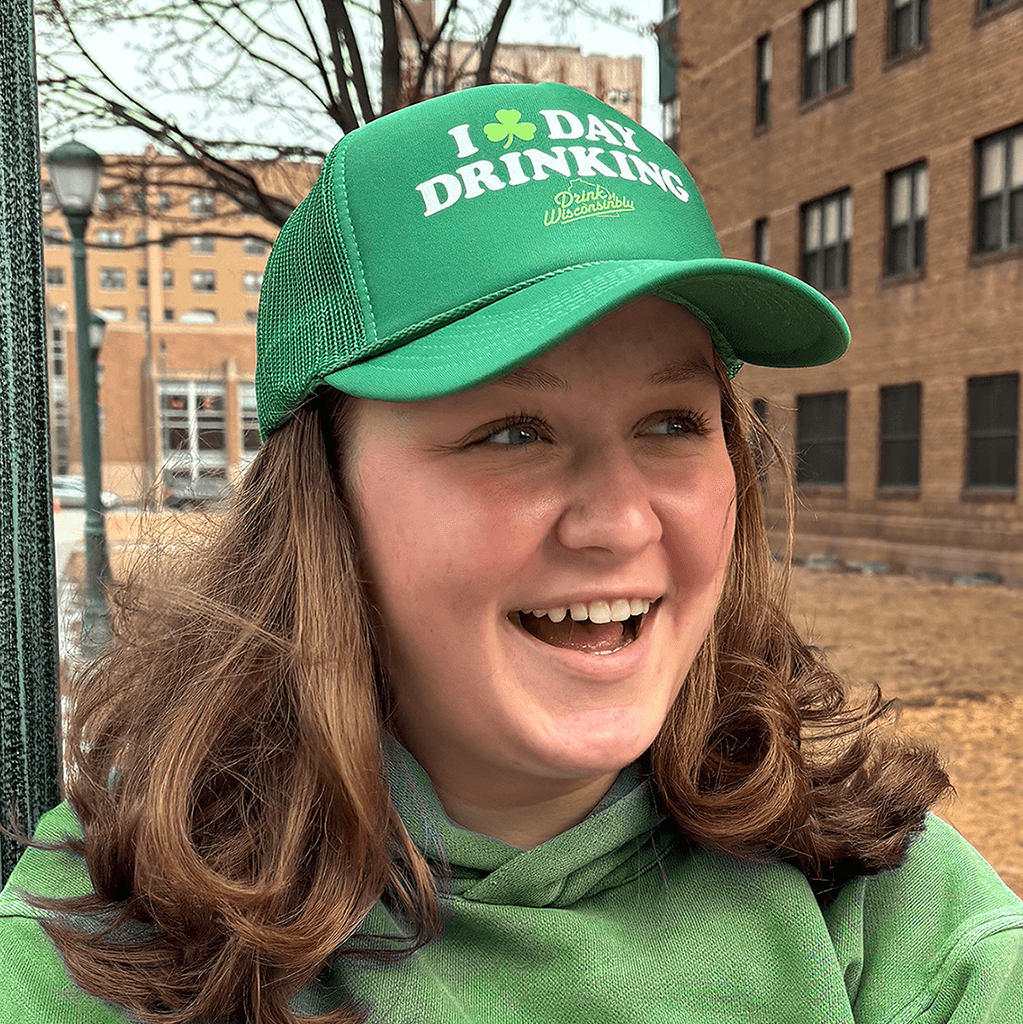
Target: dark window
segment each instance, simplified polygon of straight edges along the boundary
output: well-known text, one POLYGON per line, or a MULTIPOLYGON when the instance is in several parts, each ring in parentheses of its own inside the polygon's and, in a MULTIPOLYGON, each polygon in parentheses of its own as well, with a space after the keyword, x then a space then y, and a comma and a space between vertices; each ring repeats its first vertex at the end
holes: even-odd
POLYGON ((770 89, 772 74, 772 41, 769 32, 756 40, 756 100, 755 123, 758 127, 769 124, 770 114, 770 89))
POLYGON ((840 485, 846 481, 846 439, 847 393, 842 391, 797 396, 797 458, 796 477, 798 483, 840 485))
POLYGON ((1009 2, 1009 0, 980 0, 980 7, 981 11, 995 9, 1009 2))
POLYGON ((855 0, 819 0, 803 12, 803 100, 809 100, 829 92, 852 80, 853 50, 856 22, 855 0))
POLYGON ((1023 124, 977 141, 977 250, 983 252, 1009 249, 1023 244, 1023 124))
POLYGON ((216 289, 216 272, 211 270, 194 270, 191 274, 192 292, 214 292, 216 289))
POLYGON ((923 269, 926 263, 926 232, 928 208, 928 170, 925 162, 921 162, 891 173, 887 176, 887 197, 886 274, 893 275, 923 269))
POLYGON ((967 460, 967 487, 973 489, 1007 491, 1015 490, 1019 423, 1019 373, 969 378, 968 383, 969 429, 967 460))
POLYGON ((207 236, 194 236, 191 240, 191 252, 197 254, 212 254, 215 250, 215 241, 213 237, 207 236))
POLYGON ((891 0, 891 10, 889 55, 894 58, 924 45, 928 37, 929 0, 891 0))
POLYGON ((266 254, 268 247, 267 243, 262 239, 251 236, 247 236, 243 241, 243 253, 247 255, 252 255, 261 256, 266 254))
POLYGON ((166 212, 171 208, 172 204, 170 195, 166 192, 160 192, 158 196, 158 204, 160 210, 166 212))
POLYGON ((769 222, 766 217, 757 219, 754 224, 753 241, 753 261, 766 265, 770 259, 770 239, 769 222))
POLYGON ((245 323, 249 325, 255 325, 257 321, 257 310, 245 310, 245 323))
POLYGON ((148 270, 145 268, 139 268, 137 271, 137 281, 138 287, 143 288, 148 287, 148 270))
POLYGON ((174 318, 174 310, 171 308, 165 308, 163 311, 163 318, 165 322, 173 322, 174 318))
POLYGON ((99 273, 99 286, 102 289, 113 290, 123 290, 126 285, 126 271, 122 268, 100 268, 99 273))
POLYGON ((174 283, 174 274, 172 269, 162 269, 162 285, 164 289, 173 287, 174 283))
POLYGON ((921 386, 919 382, 901 385, 882 387, 880 391, 880 431, 879 486, 883 488, 917 488, 920 482, 921 386))
POLYGON ((215 201, 213 195, 206 193, 193 193, 189 198, 189 208, 190 212, 193 216, 200 217, 210 216, 214 214, 215 210, 215 201))
POLYGON ((801 210, 802 238, 802 277, 811 285, 821 291, 834 291, 848 288, 850 279, 849 258, 852 221, 852 192, 847 189, 804 205, 801 210))
POLYGON ((45 276, 46 284, 51 285, 63 285, 65 282, 64 268, 60 267, 46 267, 45 276))
POLYGON ((137 317, 139 321, 146 323, 149 321, 149 312, 148 308, 144 307, 138 307, 137 312, 137 317))

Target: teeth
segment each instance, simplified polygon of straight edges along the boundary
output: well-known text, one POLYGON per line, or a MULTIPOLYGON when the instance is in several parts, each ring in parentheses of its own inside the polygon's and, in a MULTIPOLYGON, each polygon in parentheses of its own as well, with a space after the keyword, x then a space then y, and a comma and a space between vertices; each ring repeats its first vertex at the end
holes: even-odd
POLYGON ((573 621, 589 621, 600 624, 613 621, 618 622, 624 621, 630 617, 642 615, 649 611, 652 602, 639 598, 630 600, 620 599, 609 602, 600 600, 587 603, 577 602, 568 607, 561 606, 548 609, 536 609, 524 613, 539 617, 548 616, 554 623, 562 622, 569 614, 573 621))

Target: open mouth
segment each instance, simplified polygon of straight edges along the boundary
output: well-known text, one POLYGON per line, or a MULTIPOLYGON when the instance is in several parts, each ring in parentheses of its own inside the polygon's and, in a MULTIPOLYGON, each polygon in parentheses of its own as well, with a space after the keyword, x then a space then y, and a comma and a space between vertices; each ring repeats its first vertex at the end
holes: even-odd
POLYGON ((660 599, 652 602, 635 598, 633 601, 593 602, 589 605, 574 605, 569 608, 522 611, 512 614, 511 618, 533 637, 550 646, 593 654, 611 654, 629 645, 637 639, 650 612, 658 606, 660 599))

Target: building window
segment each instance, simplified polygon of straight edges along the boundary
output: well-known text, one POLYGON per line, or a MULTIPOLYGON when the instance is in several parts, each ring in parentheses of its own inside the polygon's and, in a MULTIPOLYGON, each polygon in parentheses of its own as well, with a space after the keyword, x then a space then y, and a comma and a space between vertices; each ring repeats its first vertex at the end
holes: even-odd
POLYGON ((249 272, 244 273, 244 288, 247 293, 253 293, 258 294, 261 290, 263 279, 263 273, 249 272))
POLYGON ((216 291, 216 272, 211 270, 194 270, 191 274, 191 282, 193 292, 211 293, 216 291))
POLYGON ((215 211, 215 204, 214 195, 207 193, 192 193, 189 198, 189 210, 192 216, 197 217, 205 217, 212 216, 215 211))
POLYGON ((100 307, 97 312, 108 322, 122 322, 126 320, 127 316, 127 310, 123 307, 100 307))
POLYGON ((992 10, 1002 6, 1009 2, 1009 0, 980 0, 980 11, 992 10))
POLYGON ((891 0, 890 40, 889 51, 890 58, 897 57, 921 46, 927 41, 928 36, 929 0, 891 0))
POLYGON ((164 308, 163 313, 163 318, 164 322, 174 322, 174 310, 171 308, 164 308))
POLYGON ((173 248, 174 242, 174 238, 166 236, 162 236, 161 241, 161 248, 165 251, 169 251, 173 248))
POLYGON ((147 233, 143 230, 139 230, 135 232, 135 244, 138 246, 145 246, 148 241, 147 233))
POLYGON ((95 202, 96 208, 99 212, 115 211, 121 207, 122 203, 122 193, 105 190, 101 190, 97 193, 95 202))
POLYGON ((148 287, 148 268, 139 268, 137 271, 137 283, 139 288, 144 288, 148 287))
POLYGON ((769 33, 758 38, 756 42, 756 99, 755 122, 756 126, 765 126, 769 123, 770 111, 770 88, 772 73, 772 41, 769 33))
POLYGON ((162 287, 166 289, 174 287, 174 274, 172 269, 162 269, 162 287))
POLYGON ((215 239, 209 236, 200 235, 191 237, 191 252, 194 254, 212 254, 215 250, 215 239))
POLYGON ((44 245, 49 246, 62 245, 65 241, 63 231, 59 228, 53 228, 47 227, 43 229, 43 237, 44 245))
POLYGON ((969 427, 967 461, 967 487, 971 489, 1001 491, 1015 491, 1019 424, 1019 372, 998 375, 977 377, 968 379, 968 405, 969 427))
POLYGON ((251 236, 248 236, 243 239, 242 248, 244 254, 247 255, 261 256, 265 255, 268 249, 268 244, 262 239, 251 236))
POLYGON ((852 192, 847 189, 804 205, 801 210, 802 238, 802 278, 820 291, 835 291, 849 288, 850 275, 850 245, 852 222, 852 192))
POLYGON ((64 268, 60 267, 53 267, 47 266, 45 272, 45 280, 47 285, 65 285, 65 279, 64 268))
POLYGON ((797 482, 804 484, 843 485, 846 479, 846 444, 847 392, 841 391, 797 396, 797 482))
POLYGON ((44 184, 41 188, 41 206, 44 211, 53 211, 57 206, 56 195, 52 187, 44 184))
POLYGON ((768 217, 758 218, 754 223, 753 236, 753 260, 764 265, 770 262, 770 231, 768 217))
POLYGON ((215 310, 207 309, 194 309, 181 315, 179 322, 184 324, 203 325, 213 324, 217 322, 217 314, 215 310))
POLYGON ((149 311, 147 307, 138 307, 137 312, 137 319, 144 323, 149 323, 149 311))
POLYGON ((851 81, 853 66, 853 50, 856 22, 855 0, 819 0, 803 12, 804 67, 803 72, 803 100, 810 100, 827 93, 851 81))
POLYGON ((920 481, 921 387, 919 382, 901 385, 882 387, 880 391, 880 424, 879 487, 884 488, 918 488, 920 481))
POLYGON ((160 192, 158 196, 158 204, 161 211, 166 212, 171 209, 172 203, 169 193, 165 192, 160 192))
POLYGON ((223 384, 193 381, 164 381, 159 384, 160 436, 165 496, 168 501, 215 497, 226 488, 226 440, 225 389, 223 384))
POLYGON ((675 96, 662 103, 662 138, 671 149, 677 150, 679 138, 680 104, 679 98, 675 96))
POLYGON ((241 421, 241 447, 243 459, 248 462, 255 456, 260 444, 260 437, 257 408, 254 385, 250 383, 239 384, 239 405, 241 421))
POLYGON ((126 271, 122 268, 104 268, 99 269, 99 288, 109 290, 124 290, 126 283, 126 271))
POLYGON ((97 232, 97 242, 99 246, 109 248, 119 248, 123 246, 124 240, 124 234, 123 230, 115 229, 102 229, 97 232))
POLYGON ((977 191, 977 250, 983 252, 1003 250, 1023 245, 1023 124, 977 141, 978 186, 977 191))
POLYGON ((245 310, 245 323, 248 325, 255 325, 257 322, 257 310, 245 310))
POLYGON ((926 262, 926 234, 928 207, 928 171, 926 162, 921 162, 888 174, 887 187, 886 274, 893 275, 924 269, 926 262))

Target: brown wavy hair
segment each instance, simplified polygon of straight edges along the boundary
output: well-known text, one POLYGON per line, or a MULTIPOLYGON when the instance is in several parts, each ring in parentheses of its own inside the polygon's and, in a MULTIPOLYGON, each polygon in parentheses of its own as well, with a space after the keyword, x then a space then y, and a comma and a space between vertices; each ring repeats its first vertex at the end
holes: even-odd
MULTIPOLYGON (((86 837, 61 844, 84 856, 95 892, 86 898, 37 902, 40 906, 96 920, 101 927, 79 928, 60 918, 42 922, 81 989, 129 1009, 139 1020, 171 1024, 242 1018, 255 1024, 297 1024, 288 1002, 345 943, 351 948, 369 908, 383 899, 408 926, 408 943, 374 952, 379 957, 406 955, 437 932, 435 881, 389 801, 379 737, 387 709, 343 470, 351 401, 329 389, 319 392, 266 440, 211 542, 184 560, 183 572, 121 589, 115 643, 73 686, 66 791, 86 837)), ((889 706, 878 693, 855 705, 819 652, 802 641, 785 613, 786 578, 773 578, 758 481, 757 453, 778 450, 720 369, 725 435, 737 479, 736 533, 727 579, 714 623, 648 757, 665 809, 694 841, 739 857, 781 859, 799 866, 822 897, 850 877, 896 866, 932 802, 949 786, 934 754, 877 730, 889 706)), ((366 1016, 354 1003, 312 1020, 325 1024, 357 1024, 366 1016)))

